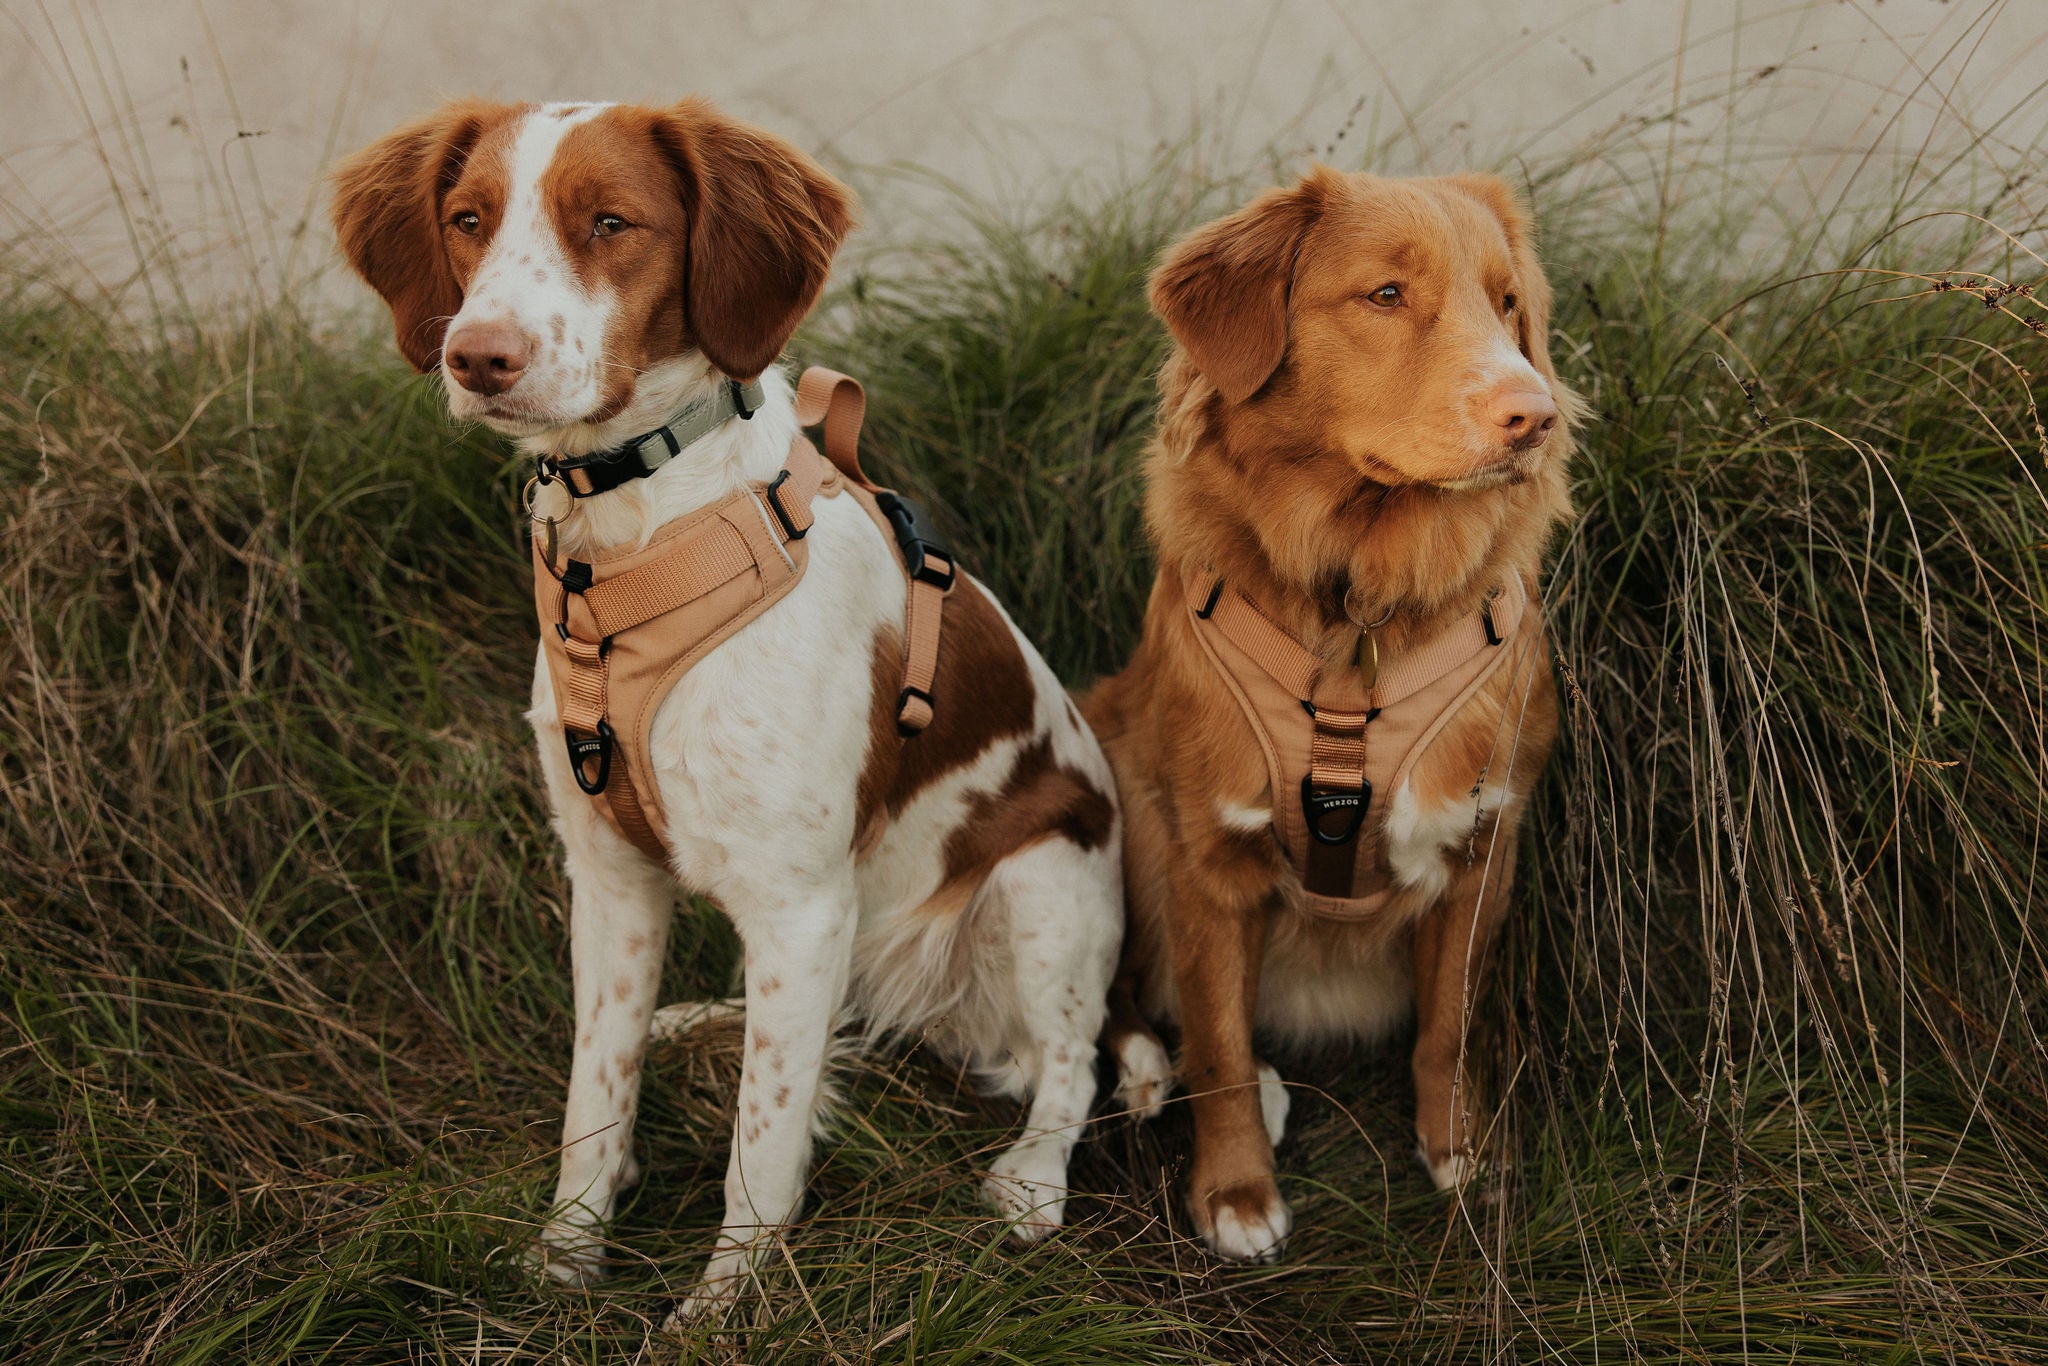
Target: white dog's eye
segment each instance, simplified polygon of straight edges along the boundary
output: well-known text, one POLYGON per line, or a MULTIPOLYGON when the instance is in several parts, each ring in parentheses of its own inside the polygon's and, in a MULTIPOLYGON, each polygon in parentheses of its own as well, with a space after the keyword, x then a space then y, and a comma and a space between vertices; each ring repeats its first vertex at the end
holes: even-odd
POLYGON ((613 214, 598 214, 594 221, 594 236, 608 237, 624 230, 631 226, 625 219, 613 214))
POLYGON ((1388 283, 1371 292, 1367 297, 1369 301, 1381 307, 1390 308, 1399 306, 1403 301, 1403 294, 1399 285, 1392 283, 1388 283))
POLYGON ((456 229, 466 235, 475 235, 480 229, 480 218, 475 212, 465 212, 455 215, 451 222, 456 229))

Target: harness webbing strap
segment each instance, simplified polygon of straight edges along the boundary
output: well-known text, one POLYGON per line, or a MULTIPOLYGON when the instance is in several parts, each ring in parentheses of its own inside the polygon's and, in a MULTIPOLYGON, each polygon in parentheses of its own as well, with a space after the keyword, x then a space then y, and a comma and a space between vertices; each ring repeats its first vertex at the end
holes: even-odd
POLYGON ((822 449, 829 460, 858 485, 872 490, 876 487, 861 472, 858 459, 858 436, 864 421, 866 403, 864 390, 857 379, 819 365, 806 368, 799 381, 794 402, 800 426, 810 427, 823 424, 822 449))
MULTIPOLYGON (((904 635, 903 682, 897 705, 897 728, 902 736, 914 736, 928 727, 934 716, 931 692, 936 676, 944 598, 956 568, 951 556, 934 545, 922 545, 923 565, 907 568, 910 575, 904 635)), ((798 384, 795 403, 800 425, 822 425, 822 451, 850 482, 871 494, 886 493, 864 475, 858 460, 858 437, 865 415, 865 392, 857 379, 822 366, 807 367, 798 384)), ((876 515, 877 523, 900 545, 904 532, 884 515, 876 515)), ((873 503, 867 502, 872 516, 879 512, 873 503)))

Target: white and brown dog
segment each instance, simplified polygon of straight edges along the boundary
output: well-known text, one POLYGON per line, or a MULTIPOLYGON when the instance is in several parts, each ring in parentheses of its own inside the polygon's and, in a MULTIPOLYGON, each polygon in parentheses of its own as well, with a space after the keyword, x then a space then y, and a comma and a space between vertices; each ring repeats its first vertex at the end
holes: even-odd
MULTIPOLYGON (((655 712, 648 741, 671 866, 649 859, 602 819, 576 783, 542 653, 530 713, 571 883, 576 1032, 557 1200, 542 1237, 546 1268, 567 1282, 601 1271, 603 1227, 633 1173, 632 1126, 677 882, 717 902, 745 942, 745 1058, 719 1247, 685 1313, 728 1298, 801 1199, 822 1072, 836 1017, 850 1003, 873 1035, 912 1030, 975 1067, 999 1092, 1032 1099, 1022 1136, 987 1173, 987 1195, 1026 1240, 1060 1225, 1068 1156, 1093 1104, 1095 1046, 1120 939, 1120 821, 1109 766, 1059 681, 993 600, 963 574, 946 599, 931 726, 906 742, 894 727, 906 604, 899 552, 851 498, 819 498, 806 572, 786 597, 691 666, 655 712)), ((348 158, 335 174, 334 220, 347 258, 393 310, 399 347, 418 370, 441 373, 451 412, 513 437, 526 454, 568 458, 607 450, 664 425, 732 380, 760 380, 766 398, 748 421, 725 421, 651 474, 595 496, 550 505, 565 555, 633 549, 696 510, 777 476, 799 431, 790 386, 772 364, 818 295, 853 212, 849 193, 792 146, 691 101, 665 108, 460 101, 348 158)))

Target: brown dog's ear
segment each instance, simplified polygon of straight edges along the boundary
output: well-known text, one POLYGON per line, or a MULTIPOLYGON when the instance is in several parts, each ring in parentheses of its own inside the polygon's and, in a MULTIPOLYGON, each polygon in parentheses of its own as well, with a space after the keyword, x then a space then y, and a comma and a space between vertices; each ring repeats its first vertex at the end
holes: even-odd
POLYGON ((1500 219, 1508 240, 1518 294, 1517 333, 1522 353, 1555 388, 1558 378, 1548 350, 1552 292, 1537 255, 1533 217, 1522 197, 1503 181, 1491 175, 1467 174, 1447 178, 1458 188, 1487 206, 1500 219))
POLYGON ((1232 404, 1245 401, 1260 389, 1283 361, 1288 337, 1288 299, 1300 244, 1321 211, 1325 171, 1319 168, 1295 186, 1266 191, 1240 211, 1197 229, 1174 246, 1151 277, 1148 296, 1152 307, 1199 370, 1232 404))
POLYGON ((448 321, 461 305, 462 291, 453 274, 441 236, 441 203, 460 175, 466 157, 486 128, 516 111, 516 106, 467 99, 449 104, 433 114, 402 127, 344 160, 331 175, 334 192, 331 211, 340 246, 353 268, 391 307, 399 349, 417 371, 436 369, 448 321))
POLYGON ((684 318, 694 344, 723 374, 750 382, 775 361, 825 285, 834 254, 854 222, 853 195, 801 151, 780 138, 730 120, 702 100, 689 99, 665 111, 656 126, 683 178, 690 221, 684 291, 684 318))

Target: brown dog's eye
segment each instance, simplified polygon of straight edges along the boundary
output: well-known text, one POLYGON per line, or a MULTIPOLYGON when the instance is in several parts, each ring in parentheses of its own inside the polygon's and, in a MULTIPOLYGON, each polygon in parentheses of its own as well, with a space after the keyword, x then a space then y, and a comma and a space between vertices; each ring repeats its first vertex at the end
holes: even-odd
POLYGON ((1513 294, 1507 294, 1503 300, 1502 306, 1504 314, 1513 315, 1518 305, 1518 297, 1513 294))
POLYGON ((625 230, 632 225, 617 215, 609 214, 600 214, 595 217, 593 232, 596 237, 607 237, 625 230))
POLYGON ((1370 302, 1384 308, 1398 307, 1403 301, 1403 294, 1398 284, 1388 283, 1371 292, 1367 297, 1370 302))
POLYGON ((480 229, 480 218, 476 213, 470 212, 456 214, 451 221, 455 228, 466 235, 475 235, 480 229))

